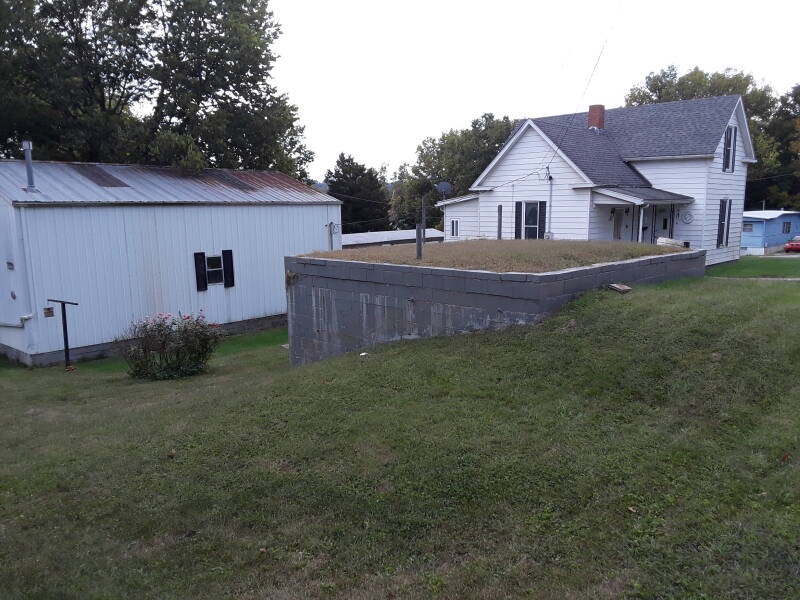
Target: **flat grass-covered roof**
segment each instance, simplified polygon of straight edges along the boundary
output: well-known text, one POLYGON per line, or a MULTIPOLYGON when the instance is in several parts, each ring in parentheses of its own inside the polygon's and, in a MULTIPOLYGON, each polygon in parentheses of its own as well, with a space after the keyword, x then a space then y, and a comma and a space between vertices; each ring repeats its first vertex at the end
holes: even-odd
POLYGON ((425 245, 422 259, 417 261, 415 245, 375 246, 314 253, 309 256, 368 262, 441 267, 499 272, 544 272, 589 265, 679 252, 683 249, 670 246, 658 246, 631 242, 552 240, 473 240, 461 242, 431 243, 425 245))

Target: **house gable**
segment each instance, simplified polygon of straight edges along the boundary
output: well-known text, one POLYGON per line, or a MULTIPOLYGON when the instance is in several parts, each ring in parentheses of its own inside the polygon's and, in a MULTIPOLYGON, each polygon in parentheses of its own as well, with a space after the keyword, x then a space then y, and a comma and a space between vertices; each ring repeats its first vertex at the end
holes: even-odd
POLYGON ((516 146, 523 140, 533 135, 537 136, 544 141, 549 149, 548 161, 540 160, 524 166, 525 172, 517 176, 523 178, 526 173, 533 177, 539 170, 543 171, 556 155, 573 170, 580 183, 594 185, 589 178, 532 120, 528 119, 522 124, 506 143, 497 155, 479 176, 469 189, 475 191, 487 191, 493 189, 498 185, 508 183, 512 180, 505 180, 493 182, 490 177, 506 158, 509 154, 513 153, 516 146))

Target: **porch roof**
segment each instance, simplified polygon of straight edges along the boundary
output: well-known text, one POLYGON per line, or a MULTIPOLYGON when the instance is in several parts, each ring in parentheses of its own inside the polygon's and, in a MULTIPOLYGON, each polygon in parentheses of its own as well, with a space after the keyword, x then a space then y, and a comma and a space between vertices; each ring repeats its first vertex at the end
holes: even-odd
POLYGON ((646 204, 650 205, 689 204, 695 200, 692 197, 651 187, 616 187, 612 188, 598 188, 593 191, 607 197, 608 199, 595 199, 595 204, 619 204, 619 201, 629 204, 639 205, 646 204))

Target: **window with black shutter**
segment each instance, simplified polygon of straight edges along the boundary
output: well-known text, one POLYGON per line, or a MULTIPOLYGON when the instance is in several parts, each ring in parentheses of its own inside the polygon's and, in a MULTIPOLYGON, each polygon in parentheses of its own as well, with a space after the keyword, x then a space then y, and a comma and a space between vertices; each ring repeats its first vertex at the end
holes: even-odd
POLYGON ((451 237, 455 238, 460 236, 459 235, 459 220, 455 219, 451 219, 451 237))
POLYGON ((723 171, 728 172, 734 172, 735 168, 736 143, 737 133, 737 128, 734 126, 728 126, 725 132, 723 147, 723 171))
POLYGON ((232 250, 224 250, 218 255, 210 255, 200 252, 194 253, 195 270, 197 291, 206 291, 209 284, 222 284, 226 287, 234 287, 234 271, 232 250))
POLYGON ((515 222, 514 239, 521 239, 522 235, 522 222, 523 202, 515 202, 515 222))

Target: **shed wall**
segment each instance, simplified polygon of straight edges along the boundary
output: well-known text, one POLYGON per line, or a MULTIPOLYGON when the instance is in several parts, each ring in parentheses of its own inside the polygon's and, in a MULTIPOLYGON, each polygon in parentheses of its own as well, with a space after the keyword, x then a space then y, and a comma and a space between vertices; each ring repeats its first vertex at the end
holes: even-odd
MULTIPOLYGON (((341 223, 337 205, 195 206, 114 206, 20 208, 31 276, 34 317, 25 327, 28 338, 25 351, 32 354, 57 350, 62 346, 60 320, 41 316, 49 297, 80 302, 80 307, 69 308, 70 342, 75 347, 104 343, 121 336, 133 320, 158 313, 197 313, 202 307, 210 320, 226 323, 284 313, 286 309, 283 256, 329 249, 327 222, 341 223), (225 248, 233 251, 236 286, 209 285, 208 291, 197 292, 193 253, 219 254, 225 248)), ((341 248, 340 235, 335 236, 334 249, 341 248)))

